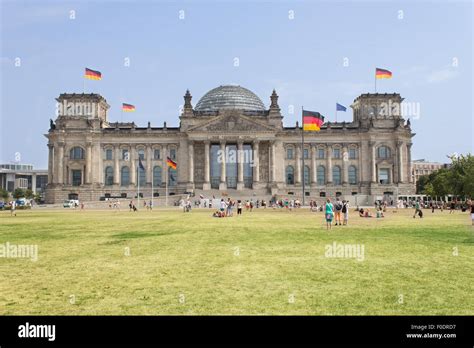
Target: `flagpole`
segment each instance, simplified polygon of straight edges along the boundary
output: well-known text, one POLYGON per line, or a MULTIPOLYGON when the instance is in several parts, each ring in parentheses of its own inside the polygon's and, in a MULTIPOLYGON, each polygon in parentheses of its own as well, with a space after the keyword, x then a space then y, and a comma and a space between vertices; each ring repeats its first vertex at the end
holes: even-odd
MULTIPOLYGON (((374 74, 375 88, 375 93, 377 93, 377 87, 376 89, 377 86, 377 82, 376 84, 377 80, 377 73, 374 74)), ((376 70, 375 71, 376 73, 376 70)))
POLYGON ((139 186, 140 180, 139 171, 140 167, 138 164, 137 169, 137 209, 141 208, 140 207, 140 201, 139 186))
POLYGON ((164 176, 166 176, 165 185, 165 205, 167 208, 168 204, 168 172, 169 168, 167 163, 166 166, 166 172, 165 170, 166 175, 164 176))
POLYGON ((337 115, 338 109, 337 104, 338 104, 336 101, 336 107, 335 120, 336 124, 337 122, 337 115))
POLYGON ((301 171, 302 177, 302 206, 306 205, 305 204, 305 178, 304 171, 305 173, 304 158, 304 129, 303 106, 302 107, 302 111, 301 118, 302 124, 301 122, 302 140, 302 152, 301 150, 302 158, 302 173, 301 171))
POLYGON ((154 194, 154 188, 153 184, 154 186, 153 180, 154 182, 154 172, 152 167, 152 171, 151 186, 151 204, 150 208, 152 209, 154 202, 154 198, 153 200, 154 194))

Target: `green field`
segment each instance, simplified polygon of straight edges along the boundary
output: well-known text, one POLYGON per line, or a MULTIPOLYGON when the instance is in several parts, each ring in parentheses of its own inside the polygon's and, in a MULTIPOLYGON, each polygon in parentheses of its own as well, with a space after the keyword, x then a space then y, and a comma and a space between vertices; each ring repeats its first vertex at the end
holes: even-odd
POLYGON ((0 258, 0 314, 17 315, 45 315, 182 314, 385 315, 474 315, 474 234, 468 214, 459 212, 453 214, 425 211, 425 219, 412 219, 412 209, 386 213, 385 219, 361 218, 351 211, 350 226, 333 228, 330 232, 326 231, 322 213, 310 213, 307 209, 291 212, 258 209, 233 218, 212 218, 209 210, 195 210, 186 214, 178 210, 156 210, 152 212, 47 210, 18 211, 18 217, 10 217, 10 212, 0 212, 0 244, 38 244, 38 258, 37 262, 24 258, 0 258), (326 246, 335 243, 364 245, 364 259, 326 257, 326 246))

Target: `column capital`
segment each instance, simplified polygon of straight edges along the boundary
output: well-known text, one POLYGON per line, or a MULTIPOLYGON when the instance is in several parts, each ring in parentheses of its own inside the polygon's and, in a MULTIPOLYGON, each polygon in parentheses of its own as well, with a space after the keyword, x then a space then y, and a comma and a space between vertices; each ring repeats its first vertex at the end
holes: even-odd
POLYGON ((407 143, 407 145, 408 149, 412 149, 411 148, 413 144, 414 143, 409 142, 411 143, 407 143))
POLYGON ((404 143, 404 141, 400 140, 398 140, 397 143, 398 147, 401 147, 404 143))
POLYGON ((224 145, 225 146, 226 144, 226 140, 220 140, 219 142, 222 147, 224 145))
POLYGON ((208 146, 210 145, 211 141, 209 140, 204 140, 203 143, 208 146))
POLYGON ((260 141, 258 140, 253 140, 252 142, 253 146, 257 146, 258 148, 260 141))
POLYGON ((369 141, 368 143, 370 147, 374 147, 376 144, 376 142, 374 141, 369 141))
POLYGON ((65 146, 65 142, 61 141, 58 141, 56 144, 58 145, 56 146, 63 147, 65 146))

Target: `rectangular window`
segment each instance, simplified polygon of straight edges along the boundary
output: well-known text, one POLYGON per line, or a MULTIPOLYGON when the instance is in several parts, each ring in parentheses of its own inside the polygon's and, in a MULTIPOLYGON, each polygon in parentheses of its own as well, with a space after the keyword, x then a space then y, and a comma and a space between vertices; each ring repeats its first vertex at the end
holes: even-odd
POLYGON ((340 158, 340 149, 338 148, 334 149, 333 150, 333 158, 340 158))
POLYGON ((170 149, 170 158, 173 160, 177 159, 176 158, 176 149, 170 149))
POLYGON ((322 159, 325 158, 325 150, 323 149, 318 149, 318 158, 322 159))
POLYGON ((154 152, 154 159, 157 160, 161 159, 160 154, 160 149, 155 149, 154 152))
POLYGON ((308 159, 309 157, 309 149, 304 149, 303 151, 304 155, 304 159, 308 159))
POLYGON ((293 159, 293 148, 287 148, 287 159, 293 159))
POLYGON ((389 169, 381 168, 383 169, 379 169, 379 183, 382 184, 389 184, 389 169))
POLYGON ((112 160, 113 158, 113 156, 112 149, 106 149, 106 160, 112 160))
POLYGON ((349 151, 349 158, 352 159, 356 159, 357 155, 356 150, 355 148, 350 148, 349 151))
POLYGON ((123 149, 122 152, 122 160, 128 161, 129 159, 129 150, 127 149, 123 149))
POLYGON ((81 170, 72 170, 72 186, 80 186, 82 183, 82 174, 81 170))

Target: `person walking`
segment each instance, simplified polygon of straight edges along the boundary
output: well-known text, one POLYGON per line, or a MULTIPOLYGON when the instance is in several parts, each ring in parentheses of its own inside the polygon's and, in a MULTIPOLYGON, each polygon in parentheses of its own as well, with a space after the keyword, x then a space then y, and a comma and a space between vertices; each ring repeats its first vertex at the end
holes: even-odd
POLYGON ((413 216, 413 218, 416 218, 417 213, 420 217, 420 218, 422 217, 422 213, 420 208, 420 204, 419 200, 416 200, 415 205, 415 212, 413 216))
POLYGON ((242 202, 243 201, 239 200, 237 202, 237 215, 241 215, 242 213, 242 202))
POLYGON ((334 212, 334 208, 329 198, 328 198, 325 205, 325 214, 327 230, 332 228, 332 223, 334 212))
POLYGON ((343 225, 347 225, 348 224, 349 206, 349 202, 344 200, 343 199, 342 204, 343 204, 341 212, 342 212, 343 216, 343 225))
POLYGON ((14 199, 11 203, 11 216, 16 216, 16 202, 14 199))

